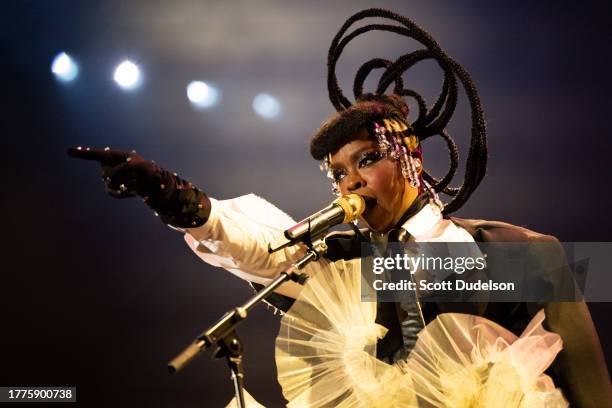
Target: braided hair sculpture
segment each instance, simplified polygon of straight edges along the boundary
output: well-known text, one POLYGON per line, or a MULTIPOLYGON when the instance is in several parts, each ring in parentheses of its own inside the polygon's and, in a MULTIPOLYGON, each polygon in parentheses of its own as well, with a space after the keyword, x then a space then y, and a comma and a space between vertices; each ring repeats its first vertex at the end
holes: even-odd
POLYGON ((487 143, 484 116, 477 90, 469 75, 462 66, 447 55, 429 34, 407 18, 384 9, 368 9, 357 13, 348 19, 333 39, 328 55, 328 75, 327 82, 330 100, 338 113, 323 124, 312 137, 310 146, 311 154, 316 160, 325 160, 351 139, 357 130, 374 122, 387 119, 406 124, 409 110, 404 97, 413 98, 418 108, 418 114, 414 123, 405 126, 397 140, 404 152, 408 151, 410 156, 420 157, 420 147, 415 150, 415 145, 432 136, 437 135, 443 138, 449 151, 450 169, 442 179, 436 179, 423 170, 422 178, 435 193, 442 192, 454 198, 442 208, 445 214, 453 213, 463 206, 482 180, 486 172, 487 156, 487 143), (375 30, 391 32, 414 39, 426 47, 401 56, 394 61, 378 58, 371 59, 361 66, 356 74, 353 87, 355 104, 345 97, 338 83, 335 71, 338 59, 348 43, 359 35, 375 30), (457 103, 458 79, 469 100, 472 121, 470 145, 466 165, 464 182, 458 188, 449 186, 457 170, 459 158, 458 149, 454 141, 445 129, 453 114, 457 103), (411 89, 405 89, 402 75, 417 63, 429 59, 434 59, 444 72, 443 87, 436 101, 429 109, 422 95, 411 89), (373 69, 385 69, 379 81, 375 93, 363 93, 363 84, 373 69), (359 21, 368 18, 384 18, 400 24, 368 24, 345 35, 350 26, 359 21), (393 94, 384 93, 394 83, 393 94))

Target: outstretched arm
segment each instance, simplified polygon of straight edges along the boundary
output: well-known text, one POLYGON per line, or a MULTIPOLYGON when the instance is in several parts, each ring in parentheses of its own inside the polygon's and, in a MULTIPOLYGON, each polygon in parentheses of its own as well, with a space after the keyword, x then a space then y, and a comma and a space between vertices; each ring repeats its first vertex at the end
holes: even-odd
MULTIPOLYGON (((207 263, 224 268, 245 280, 265 284, 289 267, 302 254, 299 247, 291 247, 270 255, 267 251, 267 243, 295 222, 292 219, 268 202, 253 195, 244 196, 232 200, 218 201, 207 197, 205 193, 191 183, 164 169, 152 161, 146 160, 134 152, 79 147, 67 150, 72 157, 99 162, 102 167, 102 179, 108 193, 115 198, 142 197, 143 201, 153 209, 163 222, 186 233, 185 239, 192 250, 207 263)), ((297 297, 300 286, 288 281, 276 291, 292 298, 297 297)))
MULTIPOLYGON (((282 231, 296 222, 269 202, 253 194, 228 200, 219 200, 211 199, 211 211, 208 221, 202 227, 186 229, 185 240, 196 255, 209 264, 222 267, 243 279, 264 285, 281 272, 290 268, 292 263, 304 254, 304 250, 298 246, 292 246, 271 254, 267 251, 268 243, 284 232, 282 231)), ((287 282, 277 289, 278 293, 294 298, 298 295, 300 286, 292 282, 287 282)), ((324 260, 308 265, 305 272, 313 273, 316 268, 323 267, 324 260)))
POLYGON ((69 156, 76 158, 99 162, 102 170, 102 179, 108 194, 116 198, 127 198, 140 196, 147 205, 152 208, 164 223, 181 228, 202 226, 207 220, 210 210, 210 201, 205 193, 191 183, 164 169, 152 161, 146 160, 134 151, 129 152, 106 148, 102 149, 77 147, 68 149, 69 156))

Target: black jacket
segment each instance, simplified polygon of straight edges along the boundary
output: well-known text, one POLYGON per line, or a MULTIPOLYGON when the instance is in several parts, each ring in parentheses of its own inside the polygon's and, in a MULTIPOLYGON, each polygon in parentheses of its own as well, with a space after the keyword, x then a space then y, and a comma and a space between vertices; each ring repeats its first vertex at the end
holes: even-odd
MULTIPOLYGON (((612 389, 609 376, 599 341, 587 308, 583 302, 553 302, 543 303, 511 302, 433 303, 422 303, 423 311, 426 322, 433 320, 440 313, 458 312, 482 316, 497 323, 519 336, 531 319, 543 307, 547 317, 544 323, 545 328, 560 334, 565 346, 547 373, 561 389, 572 406, 612 407, 612 389)), ((470 233, 476 242, 558 242, 555 237, 538 233, 525 228, 502 222, 494 221, 463 219, 451 217, 452 222, 470 233)), ((384 338, 380 340, 377 346, 377 357, 388 361, 403 344, 396 305, 390 306, 379 304, 376 322, 387 327, 388 331, 384 338)), ((325 238, 328 248, 326 256, 330 261, 354 259, 361 256, 361 244, 365 236, 350 232, 332 233, 325 238)), ((274 306, 284 311, 289 310, 295 300, 278 294, 274 294, 267 300, 274 306)))

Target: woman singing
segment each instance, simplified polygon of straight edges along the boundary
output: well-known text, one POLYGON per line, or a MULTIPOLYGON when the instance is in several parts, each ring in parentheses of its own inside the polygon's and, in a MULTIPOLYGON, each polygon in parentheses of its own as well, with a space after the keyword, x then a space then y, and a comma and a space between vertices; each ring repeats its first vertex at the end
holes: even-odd
MULTIPOLYGON (((359 270, 362 243, 419 242, 531 242, 556 243, 556 238, 502 222, 450 217, 466 203, 485 175, 487 164, 487 140, 484 117, 478 94, 469 74, 442 50, 433 38, 410 20, 385 10, 369 9, 350 17, 333 40, 329 51, 327 83, 330 99, 338 113, 325 121, 311 139, 310 152, 330 178, 334 192, 341 196, 356 194, 364 198, 366 207, 359 220, 363 227, 326 236, 326 256, 304 269, 311 277, 304 287, 289 281, 269 301, 285 313, 277 344, 278 377, 291 406, 486 406, 491 403, 493 382, 517 389, 507 391, 516 397, 514 406, 559 406, 599 407, 610 406, 612 399, 609 377, 599 341, 586 304, 582 302, 381 302, 368 306, 351 300, 349 278, 352 271, 359 270), (442 365, 437 373, 424 367, 423 359, 433 358, 426 345, 441 342, 435 331, 448 326, 451 317, 455 328, 489 327, 499 335, 491 340, 505 339, 504 347, 518 349, 518 344, 533 338, 541 348, 517 352, 524 361, 550 358, 532 380, 535 389, 525 385, 525 378, 497 372, 502 357, 481 359, 484 375, 474 361, 464 362, 460 372, 476 374, 478 387, 457 391, 440 380, 442 365), (354 81, 354 101, 350 101, 341 91, 335 74, 336 62, 349 41, 372 30, 391 32, 414 39, 424 47, 391 61, 379 57, 368 61, 359 68, 354 81), (465 91, 471 110, 471 133, 464 180, 457 188, 450 185, 458 166, 458 148, 446 129, 454 112, 460 88, 465 91), (420 61, 433 59, 445 74, 438 100, 429 108, 422 96, 405 86, 402 75, 420 61), (432 136, 441 136, 448 148, 451 168, 442 179, 428 175, 426 154, 420 143, 432 136), (357 358, 372 356, 371 369, 350 369, 320 351, 327 347, 322 339, 343 339, 339 356, 355 344, 357 358), (350 370, 373 376, 371 384, 389 388, 383 393, 366 389, 347 374, 350 370), (384 70, 375 90, 364 92, 364 81, 375 68, 384 70), (373 23, 348 31, 355 22, 374 17, 385 19, 385 23, 373 23), (308 327, 302 337, 282 332, 308 327), (411 390, 411 395, 396 395, 399 389, 411 390), (451 199, 444 204, 437 194, 445 194, 451 199), (529 398, 541 398, 539 405, 529 398)), ((208 197, 202 190, 134 152, 79 147, 68 150, 72 157, 100 161, 106 191, 117 199, 138 196, 168 225, 183 232, 189 247, 207 263, 222 267, 259 287, 289 268, 304 250, 296 245, 268 255, 267 245, 294 221, 268 202, 252 195, 221 201, 208 197)))

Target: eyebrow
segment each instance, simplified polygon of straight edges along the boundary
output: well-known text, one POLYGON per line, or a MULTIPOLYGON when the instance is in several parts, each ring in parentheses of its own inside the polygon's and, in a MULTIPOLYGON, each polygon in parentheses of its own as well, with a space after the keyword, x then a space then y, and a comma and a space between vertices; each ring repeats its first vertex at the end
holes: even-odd
MULTIPOLYGON (((350 161, 353 162, 361 155, 366 151, 370 149, 375 148, 375 146, 364 146, 364 147, 357 150, 350 155, 349 158, 350 161)), ((338 166, 334 164, 331 164, 330 167, 332 171, 337 169, 343 166, 338 166)))

